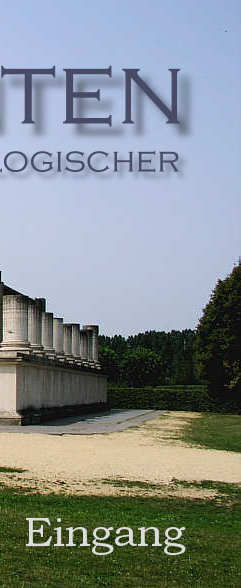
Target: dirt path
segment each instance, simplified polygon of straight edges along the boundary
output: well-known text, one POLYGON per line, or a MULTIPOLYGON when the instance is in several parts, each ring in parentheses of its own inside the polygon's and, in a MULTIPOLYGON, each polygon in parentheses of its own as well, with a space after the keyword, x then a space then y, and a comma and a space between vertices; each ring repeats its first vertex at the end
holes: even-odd
MULTIPOLYGON (((146 493, 145 481, 152 485, 148 493, 159 494, 162 486, 168 487, 173 479, 184 481, 199 481, 206 480, 241 483, 241 454, 231 452, 193 448, 178 440, 178 431, 184 426, 189 418, 196 418, 198 414, 173 412, 166 417, 159 417, 136 428, 131 428, 121 432, 100 435, 64 436, 0 433, 0 467, 22 468, 27 471, 20 473, 0 473, 1 480, 12 485, 33 487, 44 492, 52 491, 82 494, 84 493, 105 495, 146 493), (123 480, 140 483, 138 488, 125 486, 123 480), (119 480, 120 485, 112 484, 110 480, 119 480)), ((180 490, 181 494, 191 495, 191 490, 180 490)), ((207 491, 203 491, 203 496, 211 494, 207 491)))

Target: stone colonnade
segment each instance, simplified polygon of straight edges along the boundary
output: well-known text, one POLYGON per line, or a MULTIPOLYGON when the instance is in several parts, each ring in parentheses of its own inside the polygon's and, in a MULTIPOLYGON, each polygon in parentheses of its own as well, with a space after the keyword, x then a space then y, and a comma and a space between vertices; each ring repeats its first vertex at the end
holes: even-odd
POLYGON ((7 351, 22 352, 29 354, 35 354, 44 357, 61 361, 65 361, 81 365, 86 365, 98 367, 98 325, 86 325, 81 328, 79 324, 64 324, 63 318, 54 317, 53 313, 46 311, 46 300, 38 298, 34 300, 20 294, 8 294, 3 296, 2 300, 3 330, 3 337, 0 349, 5 352, 7 351))

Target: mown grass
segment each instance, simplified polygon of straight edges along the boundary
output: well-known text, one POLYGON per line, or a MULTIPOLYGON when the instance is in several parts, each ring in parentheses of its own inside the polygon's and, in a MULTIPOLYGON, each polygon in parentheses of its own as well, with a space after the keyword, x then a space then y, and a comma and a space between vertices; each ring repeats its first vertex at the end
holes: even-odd
POLYGON ((216 414, 210 413, 203 413, 200 418, 190 419, 189 425, 182 430, 181 438, 186 441, 195 445, 200 445, 208 448, 239 452, 241 452, 241 415, 216 414))
MULTIPOLYGON (((224 485, 219 491, 230 495, 232 500, 227 506, 218 504, 215 500, 191 500, 163 498, 77 497, 58 495, 45 495, 31 494, 6 488, 0 488, 1 558, 1 586, 38 587, 78 587, 99 587, 103 586, 120 588, 145 587, 196 587, 227 586, 237 587, 241 585, 240 555, 241 551, 241 489, 232 485, 224 485), (112 554, 100 557, 93 554, 90 547, 51 547, 34 548, 26 547, 28 531, 26 517, 49 517, 52 524, 52 534, 58 517, 62 518, 62 529, 69 526, 84 526, 88 529, 91 544, 93 529, 99 526, 111 527, 128 526, 134 530, 134 538, 137 533, 137 528, 141 526, 154 526, 160 528, 163 543, 165 529, 170 526, 187 527, 181 540, 187 548, 183 555, 172 557, 165 555, 160 547, 115 547, 112 554)), ((110 543, 114 544, 115 533, 110 543)), ((46 532, 45 540, 49 536, 46 532)))

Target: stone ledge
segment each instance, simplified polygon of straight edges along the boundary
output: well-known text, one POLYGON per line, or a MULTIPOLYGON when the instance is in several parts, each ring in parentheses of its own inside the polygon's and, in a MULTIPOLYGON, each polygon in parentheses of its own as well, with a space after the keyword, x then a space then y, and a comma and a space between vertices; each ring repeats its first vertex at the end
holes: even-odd
POLYGON ((54 367, 79 371, 95 373, 99 375, 105 375, 102 371, 100 364, 94 365, 94 363, 79 359, 77 360, 74 358, 70 360, 63 358, 63 355, 59 358, 55 356, 51 357, 39 354, 29 353, 24 353, 16 351, 0 351, 0 364, 23 363, 31 363, 39 366, 54 367))

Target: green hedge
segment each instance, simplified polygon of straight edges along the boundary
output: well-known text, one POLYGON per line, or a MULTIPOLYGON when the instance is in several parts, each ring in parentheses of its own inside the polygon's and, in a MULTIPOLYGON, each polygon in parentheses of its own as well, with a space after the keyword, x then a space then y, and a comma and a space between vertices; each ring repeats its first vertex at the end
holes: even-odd
POLYGON ((108 401, 110 408, 127 409, 151 409, 174 410, 201 411, 215 410, 214 404, 208 393, 206 385, 186 385, 148 387, 138 388, 118 387, 109 385, 108 392, 108 401))

